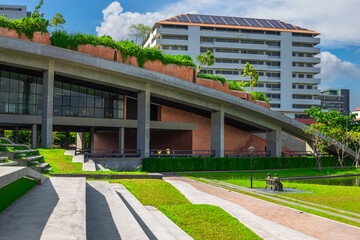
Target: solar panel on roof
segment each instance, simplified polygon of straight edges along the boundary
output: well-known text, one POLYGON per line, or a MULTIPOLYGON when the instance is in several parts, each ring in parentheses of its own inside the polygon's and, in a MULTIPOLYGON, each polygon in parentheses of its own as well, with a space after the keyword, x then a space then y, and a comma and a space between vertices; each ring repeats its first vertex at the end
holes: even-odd
POLYGON ((245 18, 238 18, 234 17, 234 20, 241 26, 251 26, 243 19, 245 18))
POLYGON ((219 24, 226 25, 226 24, 222 19, 221 17, 215 16, 211 16, 211 17, 216 24, 219 24))
POLYGON ((167 19, 166 21, 174 22, 178 22, 179 21, 175 18, 170 18, 172 19, 167 19))
POLYGON ((224 21, 229 25, 233 25, 238 26, 238 25, 234 20, 232 17, 223 17, 224 21))
POLYGON ((200 19, 204 22, 202 23, 209 24, 214 24, 214 23, 210 17, 205 15, 199 15, 200 19))
POLYGON ((278 21, 274 20, 268 20, 268 22, 276 28, 280 29, 284 29, 285 28, 281 25, 280 24, 278 21))
POLYGON ((193 15, 189 14, 187 15, 191 22, 194 23, 202 23, 202 21, 200 20, 198 15, 193 15))
POLYGON ((253 27, 263 27, 254 19, 246 18, 246 21, 253 27))
POLYGON ((282 25, 287 29, 297 29, 295 27, 290 24, 289 24, 282 22, 282 25))
POLYGON ((273 28, 273 26, 269 24, 270 23, 266 20, 262 19, 257 19, 258 22, 264 27, 269 28, 273 28))
POLYGON ((177 18, 179 21, 180 22, 189 22, 189 20, 186 16, 180 15, 182 16, 177 16, 177 18))

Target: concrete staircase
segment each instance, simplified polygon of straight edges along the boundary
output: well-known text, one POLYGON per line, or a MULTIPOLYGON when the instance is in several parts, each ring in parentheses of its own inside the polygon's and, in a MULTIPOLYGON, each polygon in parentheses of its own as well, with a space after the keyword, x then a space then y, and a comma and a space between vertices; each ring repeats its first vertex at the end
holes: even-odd
MULTIPOLYGON (((11 165, 28 166, 36 171, 40 172, 43 170, 47 171, 51 170, 49 163, 45 163, 41 162, 43 155, 40 155, 37 149, 31 149, 28 145, 22 144, 17 144, 13 142, 9 139, 4 137, 0 137, 0 157, 7 157, 7 159, 13 160, 11 164, 8 162, 2 165, 6 166, 11 165)), ((0 165, 1 167, 1 162, 0 165)))
POLYGON ((154 207, 145 207, 125 188, 120 184, 111 184, 106 181, 90 181, 86 182, 85 178, 72 178, 52 177, 42 185, 36 186, 24 196, 19 199, 0 214, 0 240, 41 239, 51 240, 64 239, 70 240, 75 239, 116 239, 131 240, 162 239, 166 240, 179 239, 193 239, 154 207))

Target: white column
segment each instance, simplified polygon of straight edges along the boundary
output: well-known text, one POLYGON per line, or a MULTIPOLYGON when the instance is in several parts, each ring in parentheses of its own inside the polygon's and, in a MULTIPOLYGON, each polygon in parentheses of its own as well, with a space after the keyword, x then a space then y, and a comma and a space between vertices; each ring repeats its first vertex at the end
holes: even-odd
POLYGON ((215 150, 215 157, 224 157, 224 109, 222 104, 221 107, 219 111, 212 111, 211 114, 211 150, 215 150))
POLYGON ((146 82, 146 86, 145 91, 138 92, 137 107, 137 147, 140 151, 140 156, 141 158, 148 157, 149 155, 150 133, 150 84, 146 82))
POLYGON ((81 150, 85 149, 85 133, 83 132, 78 132, 77 135, 76 144, 76 148, 81 150))
POLYGON ((53 104, 54 82, 54 63, 53 61, 49 61, 49 65, 48 70, 44 71, 43 76, 43 101, 42 112, 43 110, 42 117, 42 127, 41 144, 43 148, 51 148, 52 146, 52 142, 53 120, 53 104))
MULTIPOLYGON (((124 143, 125 133, 125 128, 121 127, 120 129, 119 127, 119 149, 123 150, 125 147, 124 143)), ((122 153, 123 153, 123 151, 119 152, 122 153)))
POLYGON ((38 133, 37 128, 37 124, 33 124, 32 126, 32 130, 31 135, 32 133, 31 137, 32 135, 31 142, 31 147, 33 148, 37 148, 37 140, 38 142, 37 137, 38 139, 37 131, 38 133))

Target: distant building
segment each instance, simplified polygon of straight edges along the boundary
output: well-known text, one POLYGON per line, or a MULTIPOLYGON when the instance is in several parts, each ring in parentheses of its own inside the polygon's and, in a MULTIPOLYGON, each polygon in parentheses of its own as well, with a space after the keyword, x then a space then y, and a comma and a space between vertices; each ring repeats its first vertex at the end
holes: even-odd
POLYGON ((350 113, 350 98, 349 89, 330 89, 328 90, 322 91, 320 95, 321 105, 322 108, 326 108, 335 111, 339 111, 343 113, 350 113))
POLYGON ((26 6, 14 5, 0 5, 0 15, 2 15, 10 19, 20 19, 24 17, 30 17, 31 13, 32 12, 27 12, 27 8, 26 6))
POLYGON ((357 118, 355 119, 360 120, 360 108, 358 108, 352 111, 354 112, 351 113, 356 114, 357 114, 357 118))

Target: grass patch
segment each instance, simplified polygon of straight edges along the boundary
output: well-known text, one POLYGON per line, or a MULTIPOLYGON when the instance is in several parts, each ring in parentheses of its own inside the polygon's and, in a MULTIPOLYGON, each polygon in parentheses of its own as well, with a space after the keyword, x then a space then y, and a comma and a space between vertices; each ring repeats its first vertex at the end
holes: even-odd
POLYGON ((179 206, 160 206, 159 209, 186 232, 195 239, 224 239, 222 240, 231 239, 262 239, 236 219, 219 207, 208 205, 181 205, 179 206))
POLYGON ((260 239, 259 237, 235 218, 219 207, 207 205, 193 205, 174 187, 170 184, 162 180, 149 180, 127 179, 125 180, 109 180, 109 182, 122 184, 144 205, 151 205, 156 207, 187 233, 195 239, 260 239))
POLYGON ((65 150, 63 149, 39 149, 40 154, 44 156, 45 162, 48 162, 52 168, 52 170, 48 171, 48 173, 61 174, 135 174, 148 174, 145 172, 128 172, 106 171, 82 171, 82 163, 76 163, 72 162, 72 157, 74 156, 68 155, 64 155, 65 150))
POLYGON ((36 185, 36 181, 25 178, 21 178, 11 183, 0 189, 0 212, 1 212, 11 205, 12 203, 25 194, 36 185))

